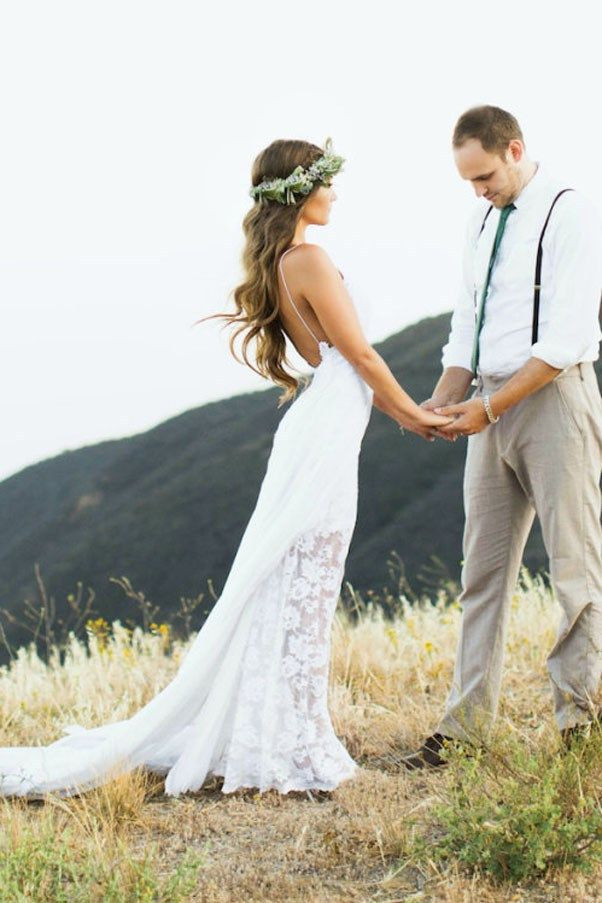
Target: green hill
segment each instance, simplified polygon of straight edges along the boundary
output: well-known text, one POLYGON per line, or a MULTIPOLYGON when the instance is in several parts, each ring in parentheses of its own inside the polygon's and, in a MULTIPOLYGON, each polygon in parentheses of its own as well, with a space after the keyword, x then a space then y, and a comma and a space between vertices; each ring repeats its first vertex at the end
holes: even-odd
MULTIPOLYGON (((97 608, 109 619, 133 614, 120 589, 109 582, 109 577, 125 575, 168 615, 181 596, 193 596, 205 588, 209 577, 219 592, 255 502, 279 417, 276 389, 243 395, 193 409, 139 435, 67 452, 30 467, 0 483, 0 607, 13 610, 34 593, 33 566, 37 562, 58 606, 79 580, 97 591, 97 608)), ((465 443, 427 443, 409 434, 402 437, 394 424, 375 410, 364 443, 360 469, 360 500, 357 526, 348 561, 347 577, 358 589, 381 588, 388 580, 386 561, 393 550, 401 557, 411 584, 417 589, 434 555, 454 578, 458 579, 463 521, 461 490, 465 443)), ((384 341, 378 348, 406 389, 418 400, 428 397, 440 371, 440 350, 448 335, 448 314, 421 321, 384 341)), ((545 564, 541 539, 534 533, 525 560, 534 571, 545 564)), ((25 638, 6 630, 14 644, 25 638)))

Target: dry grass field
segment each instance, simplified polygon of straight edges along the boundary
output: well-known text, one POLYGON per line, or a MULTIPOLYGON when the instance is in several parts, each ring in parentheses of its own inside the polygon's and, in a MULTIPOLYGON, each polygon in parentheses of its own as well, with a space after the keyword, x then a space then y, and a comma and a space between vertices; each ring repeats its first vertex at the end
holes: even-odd
MULTIPOLYGON (((361 766, 359 776, 330 795, 255 793, 222 794, 217 778, 197 793, 176 799, 163 797, 161 780, 138 770, 77 798, 34 801, 0 800, 0 901, 210 901, 214 903, 253 901, 447 901, 547 901, 583 903, 602 899, 602 756, 597 735, 563 753, 554 728, 545 669, 546 652, 552 646, 558 612, 542 582, 525 577, 513 600, 501 710, 496 729, 481 757, 454 754, 447 768, 434 773, 407 773, 398 761, 435 726, 450 680, 460 613, 458 604, 441 596, 437 604, 409 604, 400 599, 388 619, 379 607, 358 602, 353 618, 341 610, 334 627, 331 680, 331 709, 336 730, 361 766)), ((57 654, 47 665, 30 650, 21 649, 11 665, 0 670, 0 745, 45 743, 61 735, 61 725, 74 721, 90 726, 130 715, 171 679, 187 647, 171 641, 165 625, 147 633, 97 621, 89 625, 88 644, 72 638, 63 662, 57 654)))

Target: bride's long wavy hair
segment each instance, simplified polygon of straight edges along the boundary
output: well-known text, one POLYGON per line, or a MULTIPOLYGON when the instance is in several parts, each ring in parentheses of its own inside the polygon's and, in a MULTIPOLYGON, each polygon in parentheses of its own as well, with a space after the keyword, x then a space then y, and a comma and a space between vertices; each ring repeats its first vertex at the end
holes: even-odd
MULTIPOLYGON (((317 183, 308 195, 298 197, 292 205, 262 198, 257 199, 243 220, 245 243, 242 254, 243 280, 234 290, 233 295, 236 311, 232 313, 221 313, 213 316, 227 321, 225 325, 234 326, 229 342, 231 352, 235 358, 285 390, 279 400, 280 405, 294 396, 301 381, 290 372, 291 366, 286 355, 286 341, 279 314, 279 288, 277 267, 281 255, 291 244, 304 206, 322 183, 317 183), (235 343, 242 336, 241 356, 236 352, 235 343), (253 350, 253 362, 248 358, 251 346, 253 350)), ((252 169, 252 181, 253 187, 268 179, 288 177, 298 165, 307 169, 324 154, 324 150, 313 144, 298 140, 277 140, 261 151, 254 161, 252 169)))

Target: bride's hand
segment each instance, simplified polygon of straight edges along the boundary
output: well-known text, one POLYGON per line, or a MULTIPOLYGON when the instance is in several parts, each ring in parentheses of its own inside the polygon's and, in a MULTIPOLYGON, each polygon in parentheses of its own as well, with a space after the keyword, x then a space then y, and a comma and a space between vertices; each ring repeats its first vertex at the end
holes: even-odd
POLYGON ((454 421, 455 417, 447 417, 436 414, 421 407, 417 407, 416 411, 410 416, 404 417, 402 421, 399 421, 399 426, 416 433, 426 440, 431 441, 435 441, 431 431, 448 425, 454 421))

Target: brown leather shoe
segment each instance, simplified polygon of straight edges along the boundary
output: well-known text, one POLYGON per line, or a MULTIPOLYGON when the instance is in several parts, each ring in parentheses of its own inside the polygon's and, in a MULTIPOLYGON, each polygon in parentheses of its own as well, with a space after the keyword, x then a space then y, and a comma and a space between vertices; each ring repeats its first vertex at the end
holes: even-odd
POLYGON ((447 765, 447 760, 440 755, 445 748, 458 742, 455 738, 448 737, 439 733, 435 733, 427 738, 421 747, 415 754, 405 757, 401 760, 403 765, 410 770, 414 770, 428 768, 437 768, 447 765))

